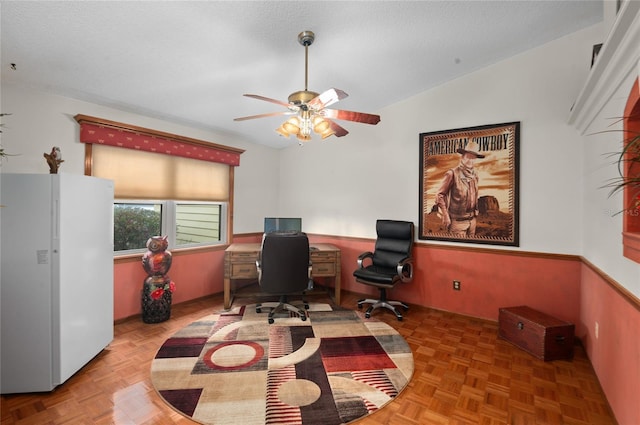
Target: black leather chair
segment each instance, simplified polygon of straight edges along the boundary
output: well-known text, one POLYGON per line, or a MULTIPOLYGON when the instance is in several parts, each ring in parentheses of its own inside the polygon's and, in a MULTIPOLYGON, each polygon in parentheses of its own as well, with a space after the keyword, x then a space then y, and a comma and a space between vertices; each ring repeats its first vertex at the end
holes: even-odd
POLYGON ((358 308, 362 308, 363 304, 372 304, 366 311, 365 317, 370 318, 372 311, 380 307, 387 308, 395 314, 398 320, 402 320, 403 316, 396 307, 402 307, 406 310, 410 307, 402 301, 391 301, 387 299, 387 289, 391 289, 398 283, 411 281, 413 277, 413 267, 412 248, 414 240, 414 223, 405 221, 383 220, 377 220, 376 225, 377 238, 374 252, 364 252, 357 259, 358 268, 353 272, 357 282, 376 287, 380 290, 380 299, 362 299, 358 301, 358 308))
POLYGON ((304 309, 294 306, 288 302, 288 296, 296 294, 304 295, 304 293, 309 287, 311 280, 311 268, 308 237, 305 233, 295 232, 275 232, 264 234, 261 251, 256 262, 259 283, 263 292, 280 296, 279 301, 260 303, 256 305, 256 312, 261 313, 263 307, 270 308, 268 319, 269 323, 274 323, 274 314, 281 311, 287 310, 298 314, 303 321, 307 319, 306 310, 309 306, 303 299, 304 309))

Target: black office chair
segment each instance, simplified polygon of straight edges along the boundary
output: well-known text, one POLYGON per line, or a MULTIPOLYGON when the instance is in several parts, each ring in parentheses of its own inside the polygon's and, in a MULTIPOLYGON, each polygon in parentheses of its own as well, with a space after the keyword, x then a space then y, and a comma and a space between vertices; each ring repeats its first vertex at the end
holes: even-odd
POLYGON ((311 268, 308 237, 305 233, 295 232, 274 232, 263 235, 262 247, 257 261, 258 279, 263 292, 280 296, 279 301, 256 304, 256 312, 261 314, 262 308, 271 308, 268 317, 269 324, 274 323, 274 315, 279 312, 287 310, 296 313, 303 321, 307 319, 306 311, 308 304, 303 300, 304 308, 298 308, 288 302, 288 296, 296 294, 304 295, 304 293, 309 287, 311 279, 311 268))
POLYGON ((372 311, 380 307, 386 308, 392 311, 400 322, 403 318, 401 312, 395 307, 402 307, 406 310, 410 307, 402 301, 388 301, 386 290, 391 289, 398 283, 411 281, 413 277, 413 267, 412 248, 414 240, 414 223, 405 221, 383 220, 377 220, 376 225, 377 238, 374 252, 364 252, 357 259, 358 268, 353 272, 357 282, 376 287, 380 290, 380 299, 362 299, 358 301, 358 308, 362 308, 363 304, 372 304, 366 311, 365 317, 370 318, 372 311))

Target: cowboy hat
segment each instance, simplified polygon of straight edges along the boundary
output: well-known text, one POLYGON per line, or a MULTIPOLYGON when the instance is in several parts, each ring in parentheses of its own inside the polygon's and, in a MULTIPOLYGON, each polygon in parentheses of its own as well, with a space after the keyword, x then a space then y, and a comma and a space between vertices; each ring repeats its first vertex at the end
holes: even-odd
POLYGON ((478 158, 483 158, 486 156, 484 155, 479 153, 479 146, 476 142, 472 141, 469 141, 465 147, 466 148, 458 148, 456 152, 462 154, 467 153, 475 155, 478 158))

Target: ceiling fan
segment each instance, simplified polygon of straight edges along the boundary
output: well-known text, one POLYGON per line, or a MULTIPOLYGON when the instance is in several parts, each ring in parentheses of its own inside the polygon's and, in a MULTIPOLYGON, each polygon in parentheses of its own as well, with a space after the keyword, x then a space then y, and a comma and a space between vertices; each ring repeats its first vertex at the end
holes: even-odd
POLYGON ((308 48, 313 42, 316 36, 310 31, 303 31, 298 36, 298 42, 305 47, 305 87, 303 91, 298 91, 289 95, 288 103, 274 99, 254 94, 244 94, 244 96, 273 103, 288 108, 284 111, 268 113, 237 118, 233 121, 241 121, 259 118, 284 115, 294 115, 275 130, 284 137, 295 135, 301 143, 311 140, 312 131, 324 138, 334 135, 340 137, 347 135, 348 131, 333 120, 343 120, 375 125, 380 121, 380 116, 366 113, 343 110, 331 109, 327 107, 347 97, 347 93, 339 89, 333 88, 327 90, 320 94, 307 90, 308 74, 308 48))

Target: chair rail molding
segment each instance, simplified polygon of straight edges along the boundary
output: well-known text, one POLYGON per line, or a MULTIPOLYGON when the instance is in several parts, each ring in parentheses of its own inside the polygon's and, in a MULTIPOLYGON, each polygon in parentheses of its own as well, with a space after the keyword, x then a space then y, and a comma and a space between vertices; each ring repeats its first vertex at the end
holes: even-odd
POLYGON ((589 126, 631 73, 639 74, 640 44, 640 1, 624 1, 615 22, 607 37, 586 81, 571 110, 567 122, 577 128, 583 136, 589 126))

